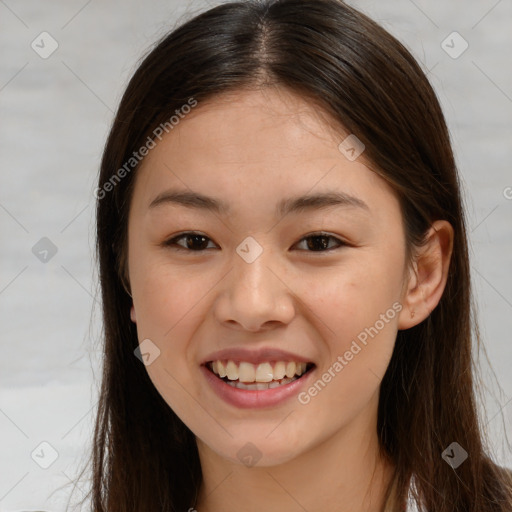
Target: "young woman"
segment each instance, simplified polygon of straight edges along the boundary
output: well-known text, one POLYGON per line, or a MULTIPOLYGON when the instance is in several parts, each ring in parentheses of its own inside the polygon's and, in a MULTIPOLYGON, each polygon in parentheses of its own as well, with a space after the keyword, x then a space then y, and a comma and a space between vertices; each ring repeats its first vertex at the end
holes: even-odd
POLYGON ((337 0, 265 0, 227 3, 203 13, 172 31, 148 54, 127 86, 106 144, 97 191, 97 235, 105 337, 104 371, 92 455, 94 512, 221 511, 377 511, 484 512, 512 510, 512 481, 508 472, 492 462, 477 413, 471 346, 479 331, 473 323, 467 236, 456 168, 445 121, 435 94, 415 59, 393 36, 355 9, 337 0))

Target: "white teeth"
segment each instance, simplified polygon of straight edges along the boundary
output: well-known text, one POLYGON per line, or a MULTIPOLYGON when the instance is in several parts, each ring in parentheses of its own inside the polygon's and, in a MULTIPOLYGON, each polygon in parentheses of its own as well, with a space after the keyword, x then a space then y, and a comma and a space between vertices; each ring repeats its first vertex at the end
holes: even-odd
MULTIPOLYGON (((274 363, 267 362, 261 363, 256 366, 251 363, 243 361, 238 364, 231 360, 224 361, 218 360, 212 362, 210 366, 213 372, 221 378, 227 377, 229 381, 237 381, 240 383, 259 383, 264 384, 269 383, 274 384, 270 387, 276 387, 277 381, 286 380, 291 381, 295 376, 299 377, 306 371, 307 363, 278 361, 274 363)), ((265 385, 262 389, 266 389, 269 387, 265 385)))
POLYGON ((255 381, 260 382, 270 382, 275 379, 273 379, 273 370, 271 365, 267 362, 258 365, 256 372, 255 381))
POLYGON ((286 375, 286 363, 281 361, 275 363, 274 368, 274 379, 277 380, 283 379, 286 375))
POLYGON ((296 368, 295 375, 297 375, 299 376, 306 372, 307 363, 298 363, 296 364, 296 368))
MULTIPOLYGON (((237 377, 239 381, 244 382, 255 382, 256 378, 256 370, 252 364, 245 362, 241 362, 238 368, 238 373, 237 377)), ((232 380, 237 380, 235 379, 229 379, 232 380)))
POLYGON ((227 376, 229 380, 237 380, 238 378, 238 369, 236 364, 232 361, 228 361, 226 368, 227 376))
POLYGON ((280 381, 273 381, 269 383, 258 383, 260 382, 255 383, 245 384, 241 382, 237 381, 227 381, 226 383, 231 386, 237 388, 247 390, 263 390, 270 389, 282 386, 291 382, 297 379, 299 377, 295 377, 292 379, 285 378, 280 381))
POLYGON ((218 373, 218 375, 222 378, 226 377, 227 375, 227 373, 224 365, 222 361, 217 361, 218 373))

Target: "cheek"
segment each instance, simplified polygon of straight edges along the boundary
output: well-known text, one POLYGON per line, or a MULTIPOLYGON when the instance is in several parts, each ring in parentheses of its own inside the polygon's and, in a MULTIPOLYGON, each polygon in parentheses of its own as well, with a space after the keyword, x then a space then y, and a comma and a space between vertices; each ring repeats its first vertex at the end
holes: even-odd
POLYGON ((168 402, 180 397, 183 391, 180 385, 190 380, 187 374, 190 370, 187 358, 187 346, 190 335, 185 332, 195 312, 194 306, 199 302, 202 291, 195 279, 188 279, 182 268, 169 265, 162 256, 152 253, 134 240, 129 252, 130 278, 136 315, 136 325, 139 342, 148 339, 156 345, 159 355, 146 369, 155 386, 168 402))
MULTIPOLYGON (((379 320, 381 314, 385 314, 400 297, 402 283, 400 262, 392 260, 384 254, 379 254, 377 250, 359 252, 338 267, 326 269, 309 274, 305 272, 298 275, 293 287, 306 305, 308 310, 314 313, 311 318, 321 320, 329 338, 345 339, 356 335, 363 329, 372 325, 379 320)), ((394 310, 387 316, 393 316, 394 310)))
POLYGON ((303 276, 301 293, 305 300, 307 315, 315 325, 326 350, 322 357, 322 367, 318 369, 318 378, 323 381, 311 391, 311 396, 323 395, 315 400, 318 407, 324 407, 328 404, 355 410, 370 399, 377 389, 389 363, 394 347, 397 330, 398 315, 403 306, 399 303, 401 286, 401 267, 395 255, 395 260, 383 251, 360 251, 358 256, 343 266, 322 276, 319 272, 314 280, 303 276))
POLYGON ((194 388, 197 377, 197 362, 193 357, 195 353, 191 346, 195 331, 204 319, 204 306, 201 300, 215 281, 210 282, 204 272, 200 278, 195 278, 181 269, 153 261, 148 263, 140 275, 140 280, 133 285, 136 293, 137 328, 139 340, 150 339, 156 344, 160 352, 158 357, 146 369, 151 380, 160 394, 177 415, 188 424, 203 424, 211 420, 202 407, 193 407, 194 401, 189 397, 198 395, 199 391, 194 388))
POLYGON ((183 326, 190 323, 198 313, 202 305, 201 300, 212 286, 207 273, 203 273, 200 277, 192 275, 181 269, 159 264, 152 264, 147 266, 143 278, 136 289, 138 293, 136 306, 137 314, 137 327, 149 336, 150 334, 166 343, 171 339, 174 346, 179 343, 182 338, 175 335, 176 330, 182 330, 183 326))
MULTIPOLYGON (((166 251, 159 248, 150 246, 150 242, 141 236, 134 236, 129 245, 129 271, 137 319, 137 328, 141 336, 158 339, 162 339, 183 316, 184 318, 208 287, 207 281, 209 277, 204 272, 199 280, 194 278, 186 266, 172 263, 166 251)), ((138 231, 134 229, 136 235, 143 231, 139 227, 138 231)))

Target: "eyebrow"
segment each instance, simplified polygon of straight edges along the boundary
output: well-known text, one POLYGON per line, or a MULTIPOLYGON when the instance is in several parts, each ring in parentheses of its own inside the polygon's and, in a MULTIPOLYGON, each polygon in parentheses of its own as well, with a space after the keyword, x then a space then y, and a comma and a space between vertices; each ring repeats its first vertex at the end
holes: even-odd
MULTIPOLYGON (((290 213, 300 213, 313 210, 324 209, 331 207, 348 207, 361 209, 370 212, 369 206, 361 199, 343 192, 337 191, 323 192, 325 193, 308 194, 300 196, 290 197, 279 202, 276 208, 276 216, 284 216, 290 213)), ((221 200, 192 191, 168 190, 158 195, 149 205, 149 210, 165 204, 176 204, 190 208, 214 212, 220 215, 227 215, 231 212, 230 205, 221 200)))

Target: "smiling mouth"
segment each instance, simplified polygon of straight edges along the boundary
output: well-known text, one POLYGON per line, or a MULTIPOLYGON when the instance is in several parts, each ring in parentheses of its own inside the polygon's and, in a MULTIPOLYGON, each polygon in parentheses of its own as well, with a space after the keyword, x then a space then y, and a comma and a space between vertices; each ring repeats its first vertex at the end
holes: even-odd
POLYGON ((232 387, 245 390, 264 390, 276 388, 290 383, 303 377, 315 368, 315 363, 300 363, 280 361, 274 362, 267 362, 256 365, 246 362, 235 363, 231 360, 226 361, 211 361, 205 364, 206 368, 218 378, 222 380, 232 387))

